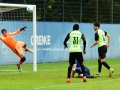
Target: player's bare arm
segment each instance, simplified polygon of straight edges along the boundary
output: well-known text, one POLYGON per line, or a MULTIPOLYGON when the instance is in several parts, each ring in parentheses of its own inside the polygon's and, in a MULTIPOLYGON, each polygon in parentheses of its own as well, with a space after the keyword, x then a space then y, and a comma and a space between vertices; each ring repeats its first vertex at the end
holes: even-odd
POLYGON ((12 34, 10 35, 13 36, 20 33, 20 32, 24 30, 24 32, 27 27, 25 26, 23 27, 18 30, 14 32, 8 34, 12 34))
POLYGON ((98 44, 98 41, 94 41, 96 42, 89 47, 93 48, 92 47, 98 44))
POLYGON ((73 66, 72 72, 72 76, 73 78, 75 74, 75 70, 77 66, 75 63, 73 66))
POLYGON ((111 38, 109 34, 107 34, 106 37, 108 38, 107 41, 106 46, 109 47, 110 39, 111 38))

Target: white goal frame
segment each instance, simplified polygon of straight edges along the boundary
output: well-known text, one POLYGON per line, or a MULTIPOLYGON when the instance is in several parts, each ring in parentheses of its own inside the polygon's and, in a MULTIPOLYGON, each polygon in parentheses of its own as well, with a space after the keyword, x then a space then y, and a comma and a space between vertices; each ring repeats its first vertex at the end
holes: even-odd
POLYGON ((33 71, 37 71, 37 56, 36 47, 37 49, 36 42, 36 5, 32 5, 22 4, 14 4, 4 3, 0 3, 0 6, 12 7, 25 8, 27 9, 27 7, 33 7, 33 52, 34 50, 33 57, 33 71))

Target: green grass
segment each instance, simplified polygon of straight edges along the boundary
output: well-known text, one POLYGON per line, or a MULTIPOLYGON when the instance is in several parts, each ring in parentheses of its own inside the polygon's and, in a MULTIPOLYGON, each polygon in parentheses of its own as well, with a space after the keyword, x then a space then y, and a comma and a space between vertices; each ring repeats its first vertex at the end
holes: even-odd
MULTIPOLYGON (((0 71, 0 90, 119 90, 120 88, 120 74, 119 76, 120 70, 120 60, 118 59, 112 59, 110 60, 106 60, 107 63, 113 68, 114 68, 115 73, 114 71, 112 78, 108 77, 108 71, 104 66, 102 69, 102 75, 103 76, 92 79, 87 79, 87 82, 83 83, 82 80, 82 78, 71 78, 72 82, 70 83, 66 83, 67 70, 68 64, 69 66, 68 62, 49 63, 45 63, 39 64, 37 66, 38 70, 37 72, 33 72, 32 69, 33 66, 30 64, 29 65, 23 64, 22 69, 23 67, 23 72, 13 71, 0 71)), ((84 62, 85 66, 89 67, 90 71, 91 71, 91 75, 93 75, 97 73, 97 60, 89 60, 84 62)), ((0 70, 1 68, 3 69, 6 67, 4 66, 0 66, 0 70)), ((13 67, 17 70, 15 67, 17 66, 15 66, 13 67)))

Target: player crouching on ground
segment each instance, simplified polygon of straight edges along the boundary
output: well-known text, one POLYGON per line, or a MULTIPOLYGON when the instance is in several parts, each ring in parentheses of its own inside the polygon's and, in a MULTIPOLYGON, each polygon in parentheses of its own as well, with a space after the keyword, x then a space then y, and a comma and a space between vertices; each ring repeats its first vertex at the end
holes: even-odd
MULTIPOLYGON (((77 74, 78 72, 78 76, 77 77, 79 78, 83 78, 83 75, 80 64, 76 61, 78 60, 75 60, 75 62, 73 66, 72 75, 72 77, 76 77, 74 76, 76 72, 77 74)), ((90 72, 89 68, 85 66, 85 74, 87 78, 96 78, 96 76, 94 75, 90 75, 90 72)))
POLYGON ((7 31, 8 30, 4 29, 1 30, 2 36, 0 36, 0 41, 1 39, 3 43, 7 46, 19 57, 20 57, 20 60, 17 65, 19 71, 21 72, 22 71, 21 66, 22 64, 26 59, 23 52, 22 48, 24 48, 25 51, 33 52, 34 51, 30 50, 24 42, 18 41, 13 38, 14 35, 18 34, 22 31, 24 30, 24 32, 27 27, 25 25, 24 27, 19 29, 19 30, 16 31, 11 33, 7 33, 7 31))

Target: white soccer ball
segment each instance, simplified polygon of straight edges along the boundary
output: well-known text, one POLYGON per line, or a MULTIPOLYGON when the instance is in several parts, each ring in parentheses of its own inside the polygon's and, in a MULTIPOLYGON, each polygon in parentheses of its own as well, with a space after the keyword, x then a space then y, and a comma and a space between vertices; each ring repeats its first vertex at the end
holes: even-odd
POLYGON ((27 8, 28 13, 29 12, 33 12, 33 7, 29 6, 27 8))

